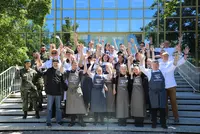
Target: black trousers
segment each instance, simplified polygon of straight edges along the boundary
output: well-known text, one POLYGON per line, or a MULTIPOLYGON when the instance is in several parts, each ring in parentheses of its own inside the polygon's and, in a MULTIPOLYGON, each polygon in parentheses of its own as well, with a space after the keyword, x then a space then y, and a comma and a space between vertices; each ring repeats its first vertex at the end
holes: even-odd
POLYGON ((75 123, 76 118, 78 118, 79 123, 80 122, 83 122, 83 115, 77 114, 73 114, 69 116, 71 116, 71 123, 75 123))
POLYGON ((98 118, 100 118, 100 121, 103 122, 104 122, 104 119, 105 113, 98 112, 94 112, 94 118, 95 122, 98 122, 98 118))
POLYGON ((143 126, 144 122, 144 117, 134 117, 135 121, 135 126, 143 126))
POLYGON ((166 125, 166 113, 165 108, 153 108, 151 109, 152 121, 152 125, 156 125, 157 123, 157 111, 161 112, 160 113, 160 121, 161 125, 166 125))

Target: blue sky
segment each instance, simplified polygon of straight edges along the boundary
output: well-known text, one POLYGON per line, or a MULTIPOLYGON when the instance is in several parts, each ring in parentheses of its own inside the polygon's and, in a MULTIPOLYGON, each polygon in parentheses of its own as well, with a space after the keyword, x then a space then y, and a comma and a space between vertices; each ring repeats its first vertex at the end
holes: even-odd
MULTIPOLYGON (((131 2, 130 7, 134 9, 130 10, 128 10, 129 6, 129 1, 127 0, 104 0, 103 4, 101 0, 90 0, 90 16, 89 16, 87 8, 88 8, 88 0, 76 0, 76 8, 77 6, 76 14, 76 18, 77 22, 80 26, 79 27, 78 32, 89 32, 87 31, 96 32, 127 32, 131 31, 133 32, 137 32, 141 31, 139 27, 143 27, 143 11, 142 9, 143 5, 143 0, 130 0, 131 2), (116 8, 120 9, 118 11, 114 10, 109 10, 112 8, 116 8), (101 8, 105 8, 104 12, 103 10, 102 12, 101 8), (115 1, 118 1, 118 4, 115 3, 115 1), (113 20, 117 18, 120 20, 113 20), (88 18, 92 18, 88 21, 88 18), (105 19, 107 20, 103 20, 103 18, 105 19), (129 18, 131 18, 130 20, 129 22, 129 18)), ((57 4, 57 10, 56 14, 58 19, 62 18, 60 17, 62 11, 63 15, 63 17, 69 16, 73 20, 74 18, 74 0, 63 0, 63 8, 68 9, 63 11, 59 10, 60 6, 60 0, 56 0, 57 4)), ((152 18, 156 11, 156 9, 153 10, 149 9, 149 8, 154 1, 155 0, 144 0, 144 7, 146 8, 144 11, 144 15, 145 19, 144 23, 146 24, 152 20, 152 18)), ((55 12, 54 7, 55 7, 54 2, 54 0, 52 0, 52 9, 50 14, 45 17, 48 19, 52 19, 46 21, 47 27, 51 33, 54 31, 54 20, 53 22, 55 12)), ((57 20, 56 29, 59 30, 61 29, 61 20, 57 20)))

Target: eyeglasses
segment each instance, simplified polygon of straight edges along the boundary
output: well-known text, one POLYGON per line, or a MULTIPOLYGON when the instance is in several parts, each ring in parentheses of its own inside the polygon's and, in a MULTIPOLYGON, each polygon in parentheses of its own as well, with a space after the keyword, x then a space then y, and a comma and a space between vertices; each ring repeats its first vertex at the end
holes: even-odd
POLYGON ((57 54, 57 52, 53 52, 52 54, 57 54))

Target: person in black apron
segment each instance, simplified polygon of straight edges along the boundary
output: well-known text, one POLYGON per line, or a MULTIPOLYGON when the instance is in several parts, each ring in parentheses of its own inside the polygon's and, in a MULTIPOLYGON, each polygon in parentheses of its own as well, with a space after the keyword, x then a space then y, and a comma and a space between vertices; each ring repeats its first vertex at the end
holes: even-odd
POLYGON ((116 103, 116 118, 120 119, 118 121, 118 125, 121 126, 126 126, 126 118, 130 117, 129 116, 129 95, 128 86, 129 76, 127 74, 127 66, 124 64, 123 63, 120 67, 120 73, 116 78, 115 77, 113 81, 115 82, 114 86, 114 88, 116 84, 117 85, 117 89, 116 92, 117 90, 116 103))
POLYGON ((111 79, 112 77, 112 73, 108 66, 108 70, 107 70, 109 74, 108 75, 104 75, 100 66, 97 66, 96 71, 96 73, 91 73, 91 69, 93 65, 93 61, 91 64, 91 65, 88 70, 87 70, 87 66, 85 61, 84 70, 84 74, 87 71, 88 75, 93 79, 93 84, 91 92, 91 112, 95 113, 94 114, 94 125, 96 125, 98 121, 98 117, 100 117, 101 125, 104 125, 104 115, 106 111, 106 98, 105 89, 107 92, 107 87, 105 85, 105 79, 111 79))
POLYGON ((166 96, 165 83, 165 79, 163 73, 160 69, 159 71, 159 64, 157 60, 153 61, 152 64, 152 69, 145 69, 143 65, 143 61, 141 59, 140 67, 141 71, 147 75, 149 80, 149 94, 151 106, 152 124, 152 128, 156 128, 157 122, 157 111, 161 112, 160 113, 160 121, 162 128, 167 129, 166 120, 165 115, 166 117, 165 107, 166 109, 166 96))
POLYGON ((79 117, 79 125, 83 127, 85 127, 86 126, 83 120, 83 115, 86 114, 86 110, 83 99, 83 95, 81 87, 81 74, 82 72, 77 70, 78 66, 77 62, 75 61, 73 61, 72 64, 72 70, 64 73, 64 79, 68 81, 68 89, 67 93, 66 108, 66 114, 70 114, 71 116, 71 121, 68 126, 70 126, 70 127, 75 125, 75 120, 76 116, 79 117))

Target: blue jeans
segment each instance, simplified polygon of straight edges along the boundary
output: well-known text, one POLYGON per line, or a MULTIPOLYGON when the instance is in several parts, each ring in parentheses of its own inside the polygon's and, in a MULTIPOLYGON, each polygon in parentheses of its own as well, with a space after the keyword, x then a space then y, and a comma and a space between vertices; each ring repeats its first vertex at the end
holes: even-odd
POLYGON ((50 123, 51 123, 52 113, 52 106, 55 99, 56 111, 56 119, 57 123, 60 122, 61 122, 62 117, 61 112, 61 108, 60 110, 61 104, 61 96, 57 96, 47 95, 47 121, 45 122, 50 123))

